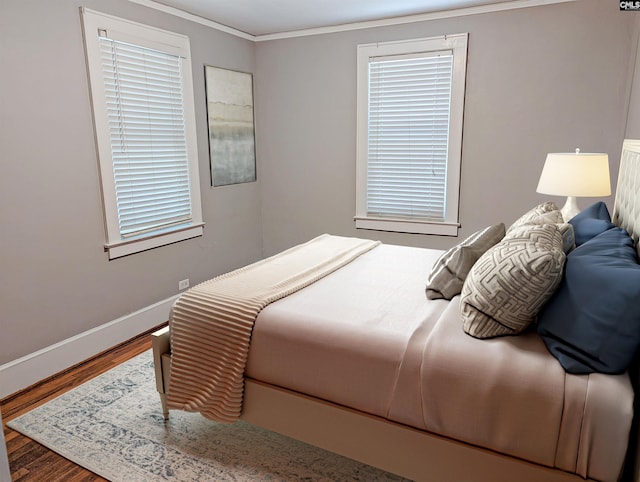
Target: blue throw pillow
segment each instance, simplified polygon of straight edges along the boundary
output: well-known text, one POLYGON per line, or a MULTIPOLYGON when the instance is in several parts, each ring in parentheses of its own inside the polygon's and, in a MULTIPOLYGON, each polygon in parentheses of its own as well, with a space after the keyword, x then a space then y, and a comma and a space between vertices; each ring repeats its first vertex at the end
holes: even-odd
POLYGON ((615 226, 611 221, 610 215, 605 202, 597 202, 587 208, 568 221, 574 227, 575 245, 577 247, 601 233, 615 226))
POLYGON ((609 373, 620 373, 626 371, 640 344, 640 267, 632 240, 624 229, 614 227, 594 237, 569 253, 566 260, 564 277, 558 289, 539 314, 537 330, 550 352, 556 357, 567 372, 581 374, 594 372, 609 373))

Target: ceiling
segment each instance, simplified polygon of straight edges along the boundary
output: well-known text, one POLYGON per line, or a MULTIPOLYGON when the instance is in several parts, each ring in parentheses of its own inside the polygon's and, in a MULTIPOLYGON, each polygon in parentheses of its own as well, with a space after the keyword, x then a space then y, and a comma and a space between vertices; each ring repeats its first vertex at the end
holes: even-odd
MULTIPOLYGON (((333 27, 347 24, 376 21, 392 18, 427 14, 464 8, 501 4, 516 4, 531 5, 531 1, 518 0, 514 1, 500 0, 145 0, 146 5, 154 4, 167 7, 211 21, 255 37, 274 35, 308 29, 333 27)), ((536 3, 556 3, 552 0, 541 0, 536 3)))

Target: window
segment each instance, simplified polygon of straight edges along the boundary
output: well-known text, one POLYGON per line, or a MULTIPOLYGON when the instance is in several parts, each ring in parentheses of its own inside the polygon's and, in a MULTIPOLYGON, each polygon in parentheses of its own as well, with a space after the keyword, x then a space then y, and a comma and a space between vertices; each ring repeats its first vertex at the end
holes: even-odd
POLYGON ((106 249, 112 259, 201 235, 203 231, 200 196, 189 38, 185 36, 124 20, 82 8, 86 51, 91 90, 106 228, 106 249))
POLYGON ((458 235, 458 206, 467 43, 467 33, 448 36, 416 40, 358 45, 357 197, 355 219, 357 228, 427 234, 458 235))

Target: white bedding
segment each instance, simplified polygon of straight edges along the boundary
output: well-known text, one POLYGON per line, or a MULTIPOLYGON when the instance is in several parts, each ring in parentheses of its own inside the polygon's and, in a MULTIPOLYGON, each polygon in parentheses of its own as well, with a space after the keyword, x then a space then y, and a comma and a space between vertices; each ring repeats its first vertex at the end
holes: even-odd
POLYGON ((452 302, 426 299, 424 288, 430 268, 441 252, 436 250, 381 245, 336 272, 308 287, 268 306, 258 316, 253 331, 246 376, 504 453, 599 480, 615 481, 622 466, 632 415, 633 392, 628 376, 567 375, 535 333, 489 340, 477 340, 463 333, 459 317, 457 296, 452 302))
POLYGON ((331 281, 321 280, 299 292, 266 307, 257 318, 254 328, 246 371, 247 376, 378 415, 387 416, 399 369, 411 336, 417 331, 430 330, 432 324, 447 306, 446 300, 426 304, 424 290, 411 289, 424 285, 424 268, 432 265, 441 252, 434 250, 416 250, 395 246, 382 245, 377 247, 375 256, 364 255, 331 275, 331 281), (371 272, 377 273, 377 277, 370 277, 371 272))
POLYGON ((217 277, 196 286, 183 294, 174 304, 170 318, 172 353, 170 376, 171 381, 167 391, 166 404, 168 408, 197 411, 206 417, 222 422, 233 422, 239 419, 243 403, 244 375, 253 326, 257 315, 268 304, 297 291, 338 269, 379 244, 375 241, 326 235, 321 236, 271 257, 217 277))

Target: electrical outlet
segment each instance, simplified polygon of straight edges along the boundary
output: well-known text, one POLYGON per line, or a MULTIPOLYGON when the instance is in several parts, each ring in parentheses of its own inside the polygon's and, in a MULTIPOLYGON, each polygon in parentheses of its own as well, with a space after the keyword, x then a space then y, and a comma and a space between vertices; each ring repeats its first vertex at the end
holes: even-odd
POLYGON ((189 288, 189 279, 186 279, 179 281, 178 286, 179 290, 184 290, 188 288, 189 288))

